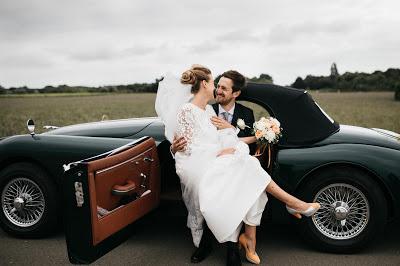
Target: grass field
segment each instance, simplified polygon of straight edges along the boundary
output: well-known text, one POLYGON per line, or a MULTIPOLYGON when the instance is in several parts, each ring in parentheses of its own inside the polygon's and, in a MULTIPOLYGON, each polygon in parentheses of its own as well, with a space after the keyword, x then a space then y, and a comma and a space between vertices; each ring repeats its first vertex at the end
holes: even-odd
MULTIPOLYGON (((26 124, 27 119, 31 118, 35 120, 37 134, 44 131, 42 127, 46 125, 62 126, 85 122, 100 121, 105 114, 109 119, 115 119, 150 116, 155 116, 154 104, 155 94, 113 94, 101 95, 97 94, 57 95, 52 95, 21 97, 0 97, 0 136, 6 136, 27 133, 26 124)), ((366 127, 375 127, 388 129, 400 133, 400 102, 396 102, 392 92, 344 93, 319 93, 313 92, 312 96, 325 111, 334 119, 342 124, 348 124, 366 127)), ((255 107, 256 118, 265 114, 260 108, 255 107)))

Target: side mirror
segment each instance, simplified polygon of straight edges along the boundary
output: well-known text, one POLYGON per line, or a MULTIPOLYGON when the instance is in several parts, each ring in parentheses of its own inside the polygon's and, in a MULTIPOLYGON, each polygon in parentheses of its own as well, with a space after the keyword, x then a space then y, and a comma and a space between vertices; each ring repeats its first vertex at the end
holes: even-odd
POLYGON ((30 118, 27 122, 27 127, 29 131, 32 136, 36 134, 34 132, 35 126, 34 121, 31 119, 30 118))

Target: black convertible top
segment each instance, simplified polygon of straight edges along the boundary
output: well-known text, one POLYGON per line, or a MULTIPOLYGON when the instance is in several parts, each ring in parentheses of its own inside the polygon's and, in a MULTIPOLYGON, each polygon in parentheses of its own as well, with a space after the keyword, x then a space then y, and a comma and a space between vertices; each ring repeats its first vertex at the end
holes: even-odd
POLYGON ((264 107, 271 115, 279 120, 283 129, 283 135, 278 144, 282 146, 300 146, 309 145, 324 139, 339 130, 339 124, 333 120, 325 113, 305 90, 268 84, 248 83, 246 88, 242 90, 238 100, 244 100, 256 103, 264 107))

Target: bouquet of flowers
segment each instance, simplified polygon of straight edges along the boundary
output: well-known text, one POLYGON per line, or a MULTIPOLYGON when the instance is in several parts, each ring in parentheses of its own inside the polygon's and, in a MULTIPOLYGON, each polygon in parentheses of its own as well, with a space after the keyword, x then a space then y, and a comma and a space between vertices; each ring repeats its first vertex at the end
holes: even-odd
POLYGON ((271 171, 270 167, 271 165, 272 151, 271 144, 276 144, 279 140, 282 135, 282 129, 280 126, 280 122, 275 118, 271 117, 267 118, 263 117, 258 121, 253 124, 253 133, 257 140, 258 146, 255 155, 260 161, 262 165, 271 171), (264 161, 263 156, 265 151, 268 146, 268 158, 266 166, 264 161))
POLYGON ((280 126, 280 122, 275 118, 271 117, 267 118, 263 117, 261 119, 253 124, 253 132, 259 144, 276 144, 279 140, 279 139, 282 135, 282 129, 280 126))

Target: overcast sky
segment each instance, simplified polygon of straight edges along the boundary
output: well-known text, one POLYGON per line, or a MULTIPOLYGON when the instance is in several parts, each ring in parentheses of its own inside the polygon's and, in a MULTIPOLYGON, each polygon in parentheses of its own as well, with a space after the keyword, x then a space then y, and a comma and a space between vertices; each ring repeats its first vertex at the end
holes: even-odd
POLYGON ((285 85, 293 83, 297 76, 316 75, 328 75, 331 63, 336 62, 340 73, 347 71, 371 72, 375 70, 385 70, 390 67, 400 67, 400 0, 347 0, 325 1, 317 0, 243 1, 201 1, 77 0, 39 0, 0 0, 0 85, 5 87, 16 86, 42 87, 46 85, 104 85, 149 82, 169 71, 179 73, 194 63, 206 65, 217 75, 228 69, 235 69, 250 77, 268 72, 274 79, 275 83, 285 85))

